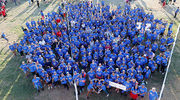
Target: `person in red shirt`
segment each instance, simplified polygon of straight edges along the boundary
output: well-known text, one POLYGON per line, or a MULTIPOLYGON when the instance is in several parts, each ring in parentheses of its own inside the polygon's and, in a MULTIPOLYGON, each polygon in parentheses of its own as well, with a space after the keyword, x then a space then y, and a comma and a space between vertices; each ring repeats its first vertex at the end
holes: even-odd
MULTIPOLYGON (((1 9, 1 12, 4 18, 5 18, 6 17, 6 13, 5 9, 1 9)), ((6 19, 4 19, 4 20, 5 20, 6 19)))
POLYGON ((57 18, 56 21, 57 24, 60 23, 61 19, 60 21, 60 18, 57 18))
POLYGON ((105 49, 107 49, 111 50, 111 47, 108 43, 105 47, 105 49))
POLYGON ((57 34, 57 36, 61 36, 61 31, 58 31, 57 34))
POLYGON ((166 3, 166 2, 164 0, 162 7, 164 10, 166 3))

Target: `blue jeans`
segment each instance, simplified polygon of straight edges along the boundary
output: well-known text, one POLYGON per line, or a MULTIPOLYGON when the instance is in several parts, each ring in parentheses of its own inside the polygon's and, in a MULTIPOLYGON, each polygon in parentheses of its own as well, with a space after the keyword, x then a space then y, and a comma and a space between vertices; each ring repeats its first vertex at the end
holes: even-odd
POLYGON ((110 94, 106 91, 108 90, 103 90, 106 94, 110 94))
POLYGON ((43 88, 42 87, 42 84, 40 83, 38 84, 35 85, 35 86, 39 91, 39 87, 43 88))

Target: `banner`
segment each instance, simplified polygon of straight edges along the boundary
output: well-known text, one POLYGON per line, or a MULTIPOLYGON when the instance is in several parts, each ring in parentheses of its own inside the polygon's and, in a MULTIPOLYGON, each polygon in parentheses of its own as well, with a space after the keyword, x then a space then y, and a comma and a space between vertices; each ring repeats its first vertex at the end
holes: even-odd
POLYGON ((109 80, 109 85, 113 87, 116 87, 117 88, 125 91, 126 90, 126 86, 113 82, 110 82, 109 80))

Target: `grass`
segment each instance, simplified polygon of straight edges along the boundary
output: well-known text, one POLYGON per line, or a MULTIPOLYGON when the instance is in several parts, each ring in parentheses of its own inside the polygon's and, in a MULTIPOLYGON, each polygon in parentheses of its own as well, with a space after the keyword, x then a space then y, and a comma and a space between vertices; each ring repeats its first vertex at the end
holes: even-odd
MULTIPOLYGON (((8 50, 8 46, 6 45, 6 41, 5 41, 1 39, 0 54, 0 100, 25 100, 42 99, 53 99, 51 98, 51 94, 55 94, 55 92, 58 92, 56 96, 62 99, 64 99, 68 97, 67 93, 70 93, 71 99, 74 99, 73 88, 69 91, 68 92, 63 89, 57 90, 57 89, 50 92, 46 90, 42 93, 38 95, 36 89, 34 89, 31 81, 32 77, 26 78, 24 74, 20 69, 19 71, 19 65, 20 67, 22 61, 25 60, 25 59, 18 56, 14 57, 10 50, 8 50), (58 93, 62 93, 63 92, 67 95, 63 95, 59 94, 58 96, 58 93)), ((20 6, 14 6, 14 3, 10 4, 7 5, 8 16, 6 21, 5 21, 1 19, 0 24, 1 25, 0 30, 4 30, 7 37, 11 42, 12 44, 12 41, 19 41, 19 40, 23 35, 23 33, 20 27, 21 26, 25 26, 26 21, 30 21, 32 19, 36 20, 41 17, 40 16, 40 10, 43 10, 45 14, 49 11, 56 11, 58 6, 59 1, 51 1, 50 3, 46 4, 40 1, 40 5, 41 9, 37 8, 36 3, 29 6, 27 5, 29 5, 27 1, 23 0, 21 4, 18 5, 20 6)), ((180 92, 180 87, 178 83, 180 83, 180 75, 179 71, 180 71, 178 58, 180 57, 180 45, 179 41, 180 35, 178 35, 178 38, 172 59, 168 76, 164 93, 163 98, 163 100, 167 98, 169 98, 166 100, 178 100, 180 92)), ((92 99, 101 100, 111 99, 112 100, 117 100, 117 98, 123 100, 130 99, 113 92, 110 96, 109 98, 105 98, 106 94, 104 93, 99 94, 101 95, 94 94, 90 94, 90 98, 92 99)), ((159 93, 163 79, 162 75, 156 72, 153 77, 149 81, 148 90, 153 86, 157 87, 157 90, 159 93)), ((164 14, 163 18, 169 21, 170 21, 174 20, 173 33, 175 37, 175 35, 179 21, 180 23, 179 19, 175 20, 172 18, 172 14, 165 11, 165 12, 161 13, 164 14)), ((84 93, 78 97, 80 100, 84 100, 85 98, 86 93, 84 93)), ((158 18, 163 17, 157 14, 160 12, 158 12, 152 11, 157 19, 158 16, 158 18)), ((143 3, 145 3, 140 0, 139 3, 140 7, 143 3)), ((116 3, 114 0, 112 3, 116 3)), ((147 5, 142 7, 147 7, 148 3, 147 5)), ((106 1, 107 3, 107 0, 103 0, 106 1)), ((148 12, 148 7, 147 10, 148 12)))

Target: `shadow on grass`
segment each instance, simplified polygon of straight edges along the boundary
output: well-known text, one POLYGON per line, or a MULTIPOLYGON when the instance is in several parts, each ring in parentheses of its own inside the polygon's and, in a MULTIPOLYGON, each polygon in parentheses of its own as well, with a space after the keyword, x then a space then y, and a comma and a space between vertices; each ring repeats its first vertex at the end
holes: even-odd
POLYGON ((30 99, 32 98, 31 95, 35 91, 32 84, 31 79, 33 78, 25 78, 25 76, 23 72, 19 69, 19 65, 20 66, 22 61, 26 59, 22 58, 19 56, 14 57, 12 53, 10 52, 6 58, 2 62, 0 66, 1 66, 0 75, 0 92, 1 90, 0 96, 1 100, 12 100, 16 99, 21 100, 30 99), (11 60, 8 60, 9 59, 11 60))
POLYGON ((7 10, 5 11, 7 12, 20 6, 21 5, 22 5, 28 1, 26 0, 21 0, 21 3, 17 3, 17 5, 16 7, 13 1, 11 4, 10 0, 7 4, 6 7, 7 10))

